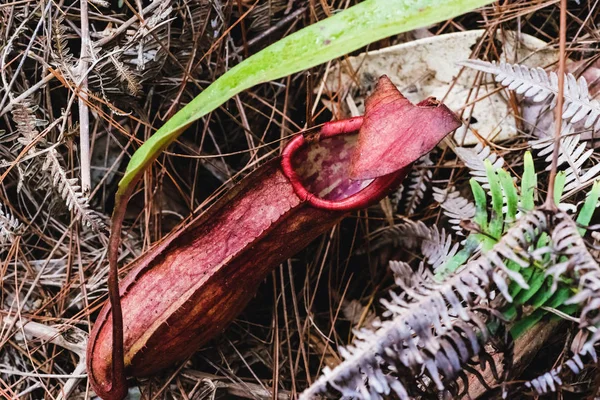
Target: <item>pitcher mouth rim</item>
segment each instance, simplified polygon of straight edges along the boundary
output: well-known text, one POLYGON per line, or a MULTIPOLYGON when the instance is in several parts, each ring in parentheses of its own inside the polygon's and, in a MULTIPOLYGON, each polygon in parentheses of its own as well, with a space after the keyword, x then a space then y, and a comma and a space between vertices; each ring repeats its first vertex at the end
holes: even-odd
POLYGON ((334 211, 353 211, 364 208, 381 199, 398 180, 404 176, 409 167, 406 167, 386 175, 378 177, 361 190, 345 198, 338 200, 328 200, 319 197, 307 189, 292 164, 294 157, 298 151, 311 142, 318 141, 340 135, 356 134, 362 123, 363 117, 357 117, 347 121, 357 129, 346 131, 341 131, 326 129, 327 125, 324 126, 319 133, 311 135, 311 139, 308 141, 306 136, 302 134, 297 135, 287 144, 282 153, 281 165, 284 174, 291 184, 297 196, 303 201, 307 202, 315 208, 334 211))

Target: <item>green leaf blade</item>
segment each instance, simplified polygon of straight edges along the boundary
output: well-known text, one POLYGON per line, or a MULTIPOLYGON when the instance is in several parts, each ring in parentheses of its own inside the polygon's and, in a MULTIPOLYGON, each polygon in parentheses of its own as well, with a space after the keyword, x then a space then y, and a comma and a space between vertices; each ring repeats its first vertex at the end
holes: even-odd
POLYGON ((560 200, 566 183, 566 173, 563 171, 559 171, 556 176, 555 181, 554 200, 556 205, 560 204, 560 200))
POLYGON ((475 179, 471 178, 469 182, 471 186, 471 188, 475 202, 476 208, 476 212, 473 218, 473 220, 479 227, 483 232, 487 231, 488 222, 487 203, 486 195, 484 190, 482 187, 475 179))
POLYGON ((522 209, 526 211, 530 211, 534 209, 535 205, 535 192, 537 188, 537 178, 534 165, 532 156, 530 152, 526 152, 524 158, 524 170, 522 178, 521 187, 521 205, 522 209))
POLYGON ((124 194, 132 183, 136 181, 145 168, 190 124, 214 110, 233 96, 255 85, 286 76, 310 68, 346 54, 375 41, 400 33, 445 20, 490 3, 491 0, 368 0, 303 29, 282 39, 250 57, 231 69, 207 88, 169 120, 134 153, 119 184, 118 196, 124 194))
MULTIPOLYGON (((600 181, 596 181, 593 185, 592 189, 588 194, 585 201, 583 206, 578 214, 576 221, 578 225, 588 226, 591 220, 595 210, 597 206, 600 195, 600 181)), ((582 228, 579 228, 578 230, 581 235, 585 235, 586 229, 582 228)))
POLYGON ((484 164, 490 187, 490 192, 492 200, 492 213, 491 220, 489 224, 489 234, 498 240, 502 233, 503 224, 504 222, 502 210, 503 206, 503 194, 499 176, 489 160, 485 160, 484 164))
POLYGON ((506 201, 507 205, 506 220, 507 223, 511 223, 515 221, 518 208, 518 195, 517 190, 512 179, 510 175, 507 171, 503 169, 499 169, 497 172, 500 180, 506 201))

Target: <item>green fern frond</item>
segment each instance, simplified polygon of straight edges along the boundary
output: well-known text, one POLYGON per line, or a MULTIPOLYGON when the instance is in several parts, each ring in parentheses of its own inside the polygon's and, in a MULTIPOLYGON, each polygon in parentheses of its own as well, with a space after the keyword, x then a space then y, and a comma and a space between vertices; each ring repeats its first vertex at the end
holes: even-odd
MULTIPOLYGON (((519 194, 513 178, 509 172, 500 168, 495 168, 491 162, 485 160, 486 180, 489 185, 488 195, 476 179, 469 180, 476 207, 476 211, 473 221, 477 226, 469 236, 462 249, 436 270, 436 278, 441 280, 458 269, 467 262, 477 249, 481 249, 484 254, 492 248, 517 219, 519 212, 527 212, 535 209, 537 186, 537 177, 531 153, 527 152, 524 158, 524 167, 519 194)), ((528 250, 533 254, 541 253, 531 268, 521 268, 517 263, 507 262, 507 268, 520 274, 527 283, 527 289, 514 282, 509 285, 509 293, 515 300, 503 310, 505 318, 515 321, 511 331, 514 337, 519 336, 548 314, 542 307, 556 308, 564 312, 573 313, 577 308, 564 306, 565 301, 574 295, 574 290, 567 285, 562 285, 555 291, 557 284, 552 276, 548 276, 547 271, 550 266, 565 260, 545 251, 552 242, 549 234, 542 232, 534 247, 528 250), (517 321, 518 309, 526 305, 530 314, 517 321)), ((586 227, 590 222, 600 196, 600 183, 596 182, 587 197, 579 213, 576 221, 579 226, 579 233, 583 235, 586 227)), ((556 175, 554 198, 560 208, 566 209, 568 205, 559 203, 567 180, 565 172, 560 172, 556 175)))

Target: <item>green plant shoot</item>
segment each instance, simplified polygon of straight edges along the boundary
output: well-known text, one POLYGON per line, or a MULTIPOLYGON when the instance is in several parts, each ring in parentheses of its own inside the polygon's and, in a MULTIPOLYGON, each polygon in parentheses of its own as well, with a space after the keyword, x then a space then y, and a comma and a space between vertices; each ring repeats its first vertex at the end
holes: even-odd
MULTIPOLYGON (((481 249, 484 253, 492 248, 516 219, 518 211, 527 212, 534 209, 537 189, 537 178, 531 152, 526 152, 524 156, 524 169, 521 181, 520 196, 510 174, 504 169, 495 169, 489 161, 484 161, 489 185, 489 196, 491 200, 491 210, 488 214, 487 195, 482 186, 474 179, 470 180, 472 192, 476 207, 476 212, 473 220, 478 226, 480 230, 470 234, 463 249, 445 263, 436 274, 436 280, 442 280, 466 262, 476 249, 481 249)), ((556 291, 552 291, 553 277, 546 275, 546 269, 551 260, 549 254, 527 268, 522 268, 513 261, 507 262, 507 268, 519 272, 529 287, 524 289, 514 281, 509 284, 509 292, 514 301, 502 311, 505 318, 513 321, 510 331, 516 339, 548 314, 542 307, 556 308, 568 315, 578 310, 578 306, 571 305, 565 306, 564 302, 573 295, 573 290, 569 284, 561 284, 556 291), (523 306, 528 307, 531 313, 517 320, 517 309, 523 306)), ((600 182, 595 182, 578 214, 576 221, 580 226, 579 231, 583 236, 592 218, 600 197, 600 182)), ((558 205, 566 183, 566 172, 560 171, 556 177, 554 199, 558 205)), ((539 249, 548 245, 551 238, 544 232, 537 242, 535 248, 539 249)))

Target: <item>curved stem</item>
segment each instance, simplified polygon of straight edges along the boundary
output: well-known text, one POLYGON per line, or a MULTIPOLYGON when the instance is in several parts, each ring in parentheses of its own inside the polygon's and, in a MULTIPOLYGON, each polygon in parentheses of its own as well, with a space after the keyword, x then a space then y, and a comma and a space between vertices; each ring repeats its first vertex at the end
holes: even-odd
POLYGON ((111 306, 112 322, 112 372, 110 388, 107 390, 107 394, 113 399, 123 399, 127 393, 127 388, 124 361, 123 326, 123 320, 119 289, 118 268, 118 259, 122 225, 128 202, 136 183, 139 179, 139 175, 136 180, 127 190, 122 193, 117 193, 115 204, 111 220, 112 224, 110 233, 108 249, 109 271, 108 282, 109 298, 111 306))
MULTIPOLYGON (((111 228, 108 249, 109 271, 108 284, 109 298, 111 306, 111 314, 113 322, 112 327, 112 366, 111 387, 107 390, 107 394, 112 399, 119 400, 125 397, 127 393, 127 388, 124 361, 123 326, 123 319, 119 288, 118 267, 118 258, 121 239, 122 226, 128 203, 135 187, 144 173, 144 168, 134 175, 129 185, 124 186, 120 184, 115 197, 115 206, 111 219, 111 228)), ((181 131, 185 130, 188 125, 181 127, 181 131)), ((158 152, 152 159, 153 160, 158 156, 158 152)))
POLYGON ((559 48, 560 52, 559 57, 558 86, 557 103, 555 109, 556 116, 555 121, 555 132, 554 145, 547 196, 543 207, 548 210, 557 211, 557 206, 554 200, 554 189, 558 166, 558 162, 560 146, 562 126, 562 119, 564 100, 564 85, 566 65, 566 11, 567 7, 566 0, 561 0, 560 5, 560 27, 559 48))

